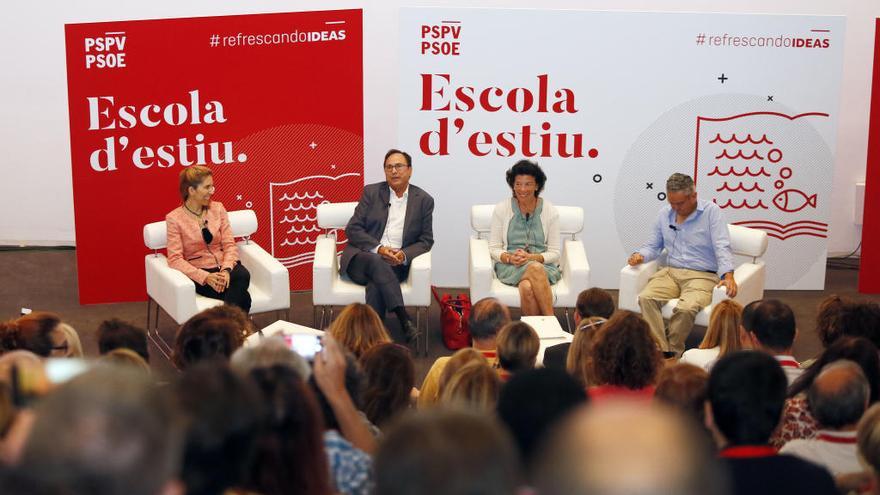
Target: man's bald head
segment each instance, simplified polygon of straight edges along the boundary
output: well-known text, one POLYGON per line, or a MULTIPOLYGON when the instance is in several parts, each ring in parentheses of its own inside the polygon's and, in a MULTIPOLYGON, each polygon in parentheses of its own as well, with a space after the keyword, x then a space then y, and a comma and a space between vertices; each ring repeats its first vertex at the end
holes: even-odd
POLYGON ((854 427, 866 410, 870 394, 870 387, 864 373, 858 364, 849 360, 838 360, 825 366, 816 377, 808 391, 808 402, 811 410, 818 423, 825 429, 839 429, 854 427))
POLYGON ((570 417, 556 433, 539 461, 536 482, 539 492, 545 495, 576 495, 585 494, 608 495, 659 495, 663 494, 698 495, 727 493, 726 484, 710 452, 694 430, 692 424, 668 408, 629 402, 617 402, 582 409, 570 417))
POLYGON ((498 331, 506 324, 511 321, 510 313, 506 305, 494 298, 483 298, 475 303, 472 307, 468 322, 473 340, 483 340, 494 339, 498 331))

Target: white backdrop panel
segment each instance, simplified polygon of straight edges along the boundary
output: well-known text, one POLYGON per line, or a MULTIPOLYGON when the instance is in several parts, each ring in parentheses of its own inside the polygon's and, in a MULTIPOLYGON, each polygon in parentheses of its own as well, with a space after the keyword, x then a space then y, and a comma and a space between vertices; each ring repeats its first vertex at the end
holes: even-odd
POLYGON ((549 176, 544 195, 556 204, 583 206, 586 214, 584 240, 592 269, 592 284, 616 289, 618 272, 628 254, 638 247, 663 200, 664 179, 675 170, 696 175, 700 197, 723 204, 729 221, 767 228, 774 236, 766 258, 769 268, 768 289, 819 289, 823 286, 838 113, 845 19, 833 16, 754 15, 423 8, 403 8, 400 15, 399 142, 414 154, 414 181, 435 196, 435 259, 445 267, 433 275, 438 286, 465 286, 469 205, 496 202, 510 194, 503 173, 517 160, 532 154, 549 176), (457 42, 458 55, 423 53, 423 42, 457 42), (441 151, 439 129, 447 125, 446 149, 441 151), (581 138, 580 157, 569 157, 581 138), (547 112, 541 103, 546 79, 547 112), (487 105, 478 102, 485 89, 487 105))

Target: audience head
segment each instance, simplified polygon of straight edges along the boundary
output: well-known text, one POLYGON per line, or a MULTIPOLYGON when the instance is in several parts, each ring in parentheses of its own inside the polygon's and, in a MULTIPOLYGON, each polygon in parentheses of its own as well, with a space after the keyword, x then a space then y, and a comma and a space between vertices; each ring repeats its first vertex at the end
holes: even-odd
POLYGON ((375 345, 392 342, 379 315, 368 305, 360 303, 353 303, 344 308, 330 325, 327 332, 338 341, 343 348, 354 354, 355 358, 360 358, 366 351, 375 345))
POLYGON ((682 412, 689 417, 693 418, 700 425, 704 424, 704 406, 707 396, 707 387, 709 375, 703 368, 684 363, 679 363, 664 369, 660 374, 655 392, 655 399, 669 406, 682 412))
POLYGON ((859 458, 862 463, 868 465, 876 478, 880 473, 880 404, 875 404, 868 409, 863 415, 859 423, 857 431, 857 441, 859 458))
POLYGON ((526 160, 520 160, 513 165, 510 169, 506 171, 506 182, 513 191, 517 177, 522 176, 527 176, 534 180, 536 188, 534 194, 536 198, 544 188, 547 179, 546 175, 536 162, 526 160))
POLYGON ((21 463, 21 470, 46 489, 43 493, 60 493, 82 495, 154 495, 179 484, 174 479, 180 463, 180 431, 178 418, 167 395, 153 386, 143 374, 125 370, 98 367, 65 383, 41 400, 35 408, 36 420, 27 442, 21 463))
POLYGON ((227 304, 222 304, 207 309, 202 312, 207 318, 224 318, 234 322, 238 330, 236 347, 240 347, 244 342, 246 338, 256 332, 256 328, 253 322, 249 318, 247 313, 238 306, 227 304))
POLYGON ((770 299, 761 302, 754 310, 752 317, 752 328, 748 329, 754 345, 758 348, 764 349, 774 354, 789 354, 797 333, 794 313, 788 305, 778 300, 770 299))
POLYGON ((369 420, 374 424, 381 427, 408 409, 412 390, 415 382, 415 373, 414 364, 408 348, 396 344, 387 343, 374 346, 365 352, 361 357, 360 361, 365 377, 366 385, 362 399, 363 411, 369 420))
POLYGON ((130 349, 124 348, 118 348, 110 351, 103 355, 98 361, 113 366, 119 366, 126 367, 133 370, 139 371, 148 375, 151 373, 151 368, 141 355, 130 349))
POLYGON ((480 412, 437 408, 406 416, 388 430, 377 452, 374 465, 376 484, 374 494, 381 495, 514 495, 518 490, 520 472, 513 444, 506 432, 489 415, 480 412))
POLYGON ((818 312, 816 318, 816 331, 824 348, 830 346, 842 333, 839 320, 846 303, 840 296, 834 294, 823 299, 818 306, 818 312))
POLYGON ((501 368, 512 373, 534 368, 540 345, 539 336, 531 326, 521 321, 507 323, 499 332, 496 340, 498 361, 501 368))
POLYGON ((210 314, 203 311, 193 316, 183 324, 176 335, 172 359, 173 363, 180 369, 184 369, 198 362, 208 360, 218 360, 227 361, 234 351, 241 346, 242 340, 238 323, 231 319, 210 314))
POLYGON ((786 392, 787 378, 775 358, 762 352, 748 351, 739 351, 722 358, 715 364, 709 376, 708 395, 707 425, 713 432, 720 446, 753 445, 762 445, 768 443, 770 437, 780 420, 786 392))
POLYGON ((139 354, 145 361, 149 362, 149 357, 147 337, 147 332, 143 328, 136 326, 117 318, 102 321, 97 330, 97 336, 99 353, 103 355, 115 349, 122 348, 129 349, 139 354))
POLYGON ((227 489, 241 486, 245 481, 254 450, 259 419, 262 413, 259 396, 252 381, 235 373, 224 363, 216 361, 198 363, 186 369, 174 387, 176 399, 186 421, 185 443, 181 477, 187 488, 187 495, 217 495, 227 489))
POLYGON ((308 495, 327 495, 330 491, 329 471, 322 438, 323 427, 321 413, 314 395, 298 371, 283 364, 274 364, 263 367, 255 367, 249 371, 265 405, 261 419, 261 428, 256 440, 257 447, 246 487, 263 495, 303 494, 308 495))
POLYGON ((808 390, 821 370, 827 365, 840 360, 847 360, 857 363, 860 367, 869 384, 869 402, 873 403, 880 399, 880 359, 877 348, 867 339, 860 337, 852 337, 842 336, 828 346, 812 365, 803 372, 789 387, 788 396, 792 397, 808 390))
POLYGON ((662 356, 647 324, 638 314, 628 311, 622 310, 617 312, 599 329, 594 338, 592 349, 592 375, 597 385, 612 385, 637 390, 653 385, 662 365, 662 356))
POLYGON ((747 304, 743 307, 741 325, 743 330, 745 334, 752 333, 754 326, 753 324, 754 320, 754 313, 756 308, 761 304, 762 300, 756 300, 747 304))
POLYGON ((614 302, 610 293, 603 289, 597 287, 593 287, 580 292, 577 299, 575 315, 579 320, 591 317, 600 317, 606 319, 611 317, 615 310, 614 302))
POLYGON ((566 357, 566 371, 585 387, 590 385, 595 381, 592 377, 592 346, 596 335, 599 330, 607 321, 604 317, 589 317, 584 319, 581 319, 577 327, 566 357))
POLYGON ((66 358, 64 357, 77 358, 83 358, 84 355, 81 342, 78 334, 74 328, 64 322, 60 322, 55 329, 50 335, 53 346, 49 357, 66 358))
POLYGON ((294 371, 300 379, 306 381, 310 377, 311 369, 307 361, 302 356, 291 350, 281 337, 264 338, 255 346, 239 348, 230 358, 230 364, 235 371, 245 375, 258 368, 267 368, 278 365, 287 367, 294 371))
POLYGON ((871 341, 876 347, 880 348, 880 305, 872 301, 858 301, 845 304, 839 316, 840 331, 843 335, 858 337, 864 337, 871 341))
POLYGON ((674 411, 657 405, 647 406, 629 401, 621 401, 584 408, 567 418, 546 445, 539 460, 535 485, 538 493, 545 495, 569 495, 590 494, 613 495, 652 495, 665 494, 688 495, 711 495, 728 493, 726 480, 716 460, 690 422, 684 420, 674 411))
POLYGON ((525 465, 530 466, 540 443, 556 423, 568 413, 588 400, 584 387, 566 373, 560 370, 541 368, 524 371, 514 376, 502 387, 497 406, 498 416, 512 434, 525 465))
MULTIPOLYGON (((345 388, 353 403, 355 408, 359 410, 362 408, 362 400, 364 384, 364 376, 357 361, 350 352, 345 352, 345 359, 346 363, 344 380, 345 388)), ((330 430, 339 430, 340 426, 330 404, 318 385, 313 374, 309 378, 308 383, 317 400, 322 416, 325 429, 330 430)))
POLYGON ((459 369, 472 362, 486 362, 486 360, 480 352, 472 348, 464 348, 455 352, 447 361, 442 371, 438 380, 438 399, 443 390, 452 377, 457 373, 459 369))
POLYGON ((870 391, 868 382, 858 363, 846 360, 839 360, 824 366, 813 382, 809 389, 807 397, 810 410, 820 426, 826 429, 838 430, 847 427, 854 427, 868 406, 869 395, 870 391))
POLYGON ((474 341, 485 341, 490 340, 494 341, 498 331, 506 324, 511 321, 510 313, 507 307, 495 298, 485 298, 478 301, 472 306, 468 321, 471 334, 474 341))
POLYGON ((440 392, 439 403, 451 407, 457 407, 471 409, 476 411, 489 412, 495 409, 500 387, 500 382, 497 372, 483 360, 481 361, 473 361, 460 368, 447 382, 440 392))
POLYGON ((740 330, 742 323, 742 315, 743 307, 737 302, 731 299, 726 299, 715 305, 712 310, 708 327, 699 348, 703 349, 720 348, 719 357, 741 349, 740 330))
POLYGON ((45 312, 33 312, 14 320, 0 324, 0 353, 16 350, 26 350, 42 357, 49 357, 53 349, 53 335, 61 321, 59 317, 53 313, 45 312))

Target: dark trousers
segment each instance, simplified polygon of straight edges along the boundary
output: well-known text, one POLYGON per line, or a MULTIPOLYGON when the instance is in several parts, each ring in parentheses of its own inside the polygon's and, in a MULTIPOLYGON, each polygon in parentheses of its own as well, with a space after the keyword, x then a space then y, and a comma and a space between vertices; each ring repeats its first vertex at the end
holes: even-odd
MULTIPOLYGON (((248 290, 250 279, 250 272, 239 262, 233 269, 230 274, 230 280, 229 287, 223 292, 217 292, 208 284, 202 285, 196 284, 196 293, 206 297, 223 300, 225 304, 237 306, 242 309, 245 313, 249 313, 251 305, 251 297, 248 290)), ((218 268, 204 270, 210 273, 215 273, 220 271, 219 267, 218 268)))
POLYGON ((353 256, 350 260, 346 270, 350 279, 357 284, 366 286, 366 303, 374 309, 380 317, 384 319, 386 311, 395 309, 404 305, 399 283, 407 277, 409 269, 409 265, 390 266, 379 254, 368 252, 360 252, 353 256))

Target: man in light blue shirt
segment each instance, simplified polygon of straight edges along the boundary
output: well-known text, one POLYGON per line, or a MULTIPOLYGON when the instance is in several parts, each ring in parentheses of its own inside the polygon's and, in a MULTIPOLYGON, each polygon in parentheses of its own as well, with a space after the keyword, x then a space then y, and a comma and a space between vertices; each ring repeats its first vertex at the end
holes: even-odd
POLYGON ((666 188, 669 205, 662 208, 653 227, 648 241, 627 260, 632 267, 656 259, 665 248, 667 252, 667 266, 655 273, 639 295, 639 303, 642 313, 661 345, 661 350, 679 355, 683 352, 685 340, 692 327, 697 313, 711 303, 713 287, 724 286, 729 297, 736 296, 737 286, 733 276, 734 268, 727 224, 719 207, 714 203, 697 199, 693 178, 676 172, 667 181, 666 188), (660 310, 669 300, 680 298, 666 329, 660 310))

